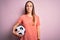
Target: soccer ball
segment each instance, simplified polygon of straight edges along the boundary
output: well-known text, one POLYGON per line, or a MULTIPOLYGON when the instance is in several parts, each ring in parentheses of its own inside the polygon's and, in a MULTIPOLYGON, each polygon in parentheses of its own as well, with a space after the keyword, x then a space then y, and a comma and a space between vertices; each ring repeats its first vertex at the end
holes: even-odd
POLYGON ((25 29, 23 25, 18 25, 20 26, 17 26, 15 30, 17 33, 17 34, 21 35, 24 35, 25 31, 25 29))

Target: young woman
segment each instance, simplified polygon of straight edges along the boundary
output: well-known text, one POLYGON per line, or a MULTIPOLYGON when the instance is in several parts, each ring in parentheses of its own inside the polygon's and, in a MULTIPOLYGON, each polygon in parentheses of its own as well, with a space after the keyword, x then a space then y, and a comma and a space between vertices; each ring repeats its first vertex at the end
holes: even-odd
POLYGON ((25 5, 25 14, 24 14, 21 16, 20 17, 16 24, 14 25, 13 30, 13 34, 17 36, 18 38, 19 36, 19 40, 40 40, 40 25, 39 16, 36 15, 34 9, 34 5, 32 1, 27 1, 25 5), (15 29, 19 24, 23 24, 26 30, 26 31, 24 35, 20 35, 15 32, 15 29))

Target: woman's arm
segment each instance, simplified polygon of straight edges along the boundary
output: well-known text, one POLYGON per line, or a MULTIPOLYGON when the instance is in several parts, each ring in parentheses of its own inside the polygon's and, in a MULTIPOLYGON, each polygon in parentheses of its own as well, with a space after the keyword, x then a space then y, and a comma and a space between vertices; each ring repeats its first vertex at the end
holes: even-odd
POLYGON ((36 23, 37 28, 38 38, 38 40, 40 40, 40 19, 38 15, 37 20, 37 25, 36 23))
POLYGON ((20 23, 16 23, 13 27, 13 31, 12 29, 14 35, 19 37, 17 33, 15 31, 16 28, 19 24, 20 23))
POLYGON ((22 23, 22 18, 24 17, 20 16, 17 22, 13 27, 13 31, 12 29, 14 35, 19 36, 17 37, 23 36, 18 34, 15 32, 16 27, 20 24, 22 23))
POLYGON ((38 40, 40 40, 40 27, 39 25, 37 29, 38 31, 38 40))

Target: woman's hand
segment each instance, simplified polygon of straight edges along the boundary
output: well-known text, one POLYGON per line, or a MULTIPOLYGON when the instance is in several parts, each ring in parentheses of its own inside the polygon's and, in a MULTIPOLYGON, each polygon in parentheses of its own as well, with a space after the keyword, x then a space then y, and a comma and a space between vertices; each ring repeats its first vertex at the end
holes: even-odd
POLYGON ((22 37, 24 35, 18 34, 19 37, 22 37))
POLYGON ((40 40, 39 38, 38 40, 40 40))
POLYGON ((38 37, 38 40, 40 40, 40 37, 38 37))
POLYGON ((23 35, 18 34, 17 33, 18 37, 22 37, 23 35))

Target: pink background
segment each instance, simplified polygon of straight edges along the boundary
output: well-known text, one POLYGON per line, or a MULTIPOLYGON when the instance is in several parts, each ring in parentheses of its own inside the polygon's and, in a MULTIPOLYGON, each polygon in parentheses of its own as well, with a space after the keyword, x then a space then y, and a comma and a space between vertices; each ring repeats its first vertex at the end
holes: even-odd
MULTIPOLYGON (((40 29, 41 35, 40 33, 41 38, 40 36, 41 40, 60 40, 60 0, 32 0, 35 6, 35 10, 36 14, 40 17, 40 21, 41 25, 40 24, 40 29)), ((27 0, 0 0, 0 36, 1 40, 17 40, 18 38, 13 35, 12 32, 12 28, 14 24, 15 24, 21 14, 24 13, 24 6, 27 0)))

